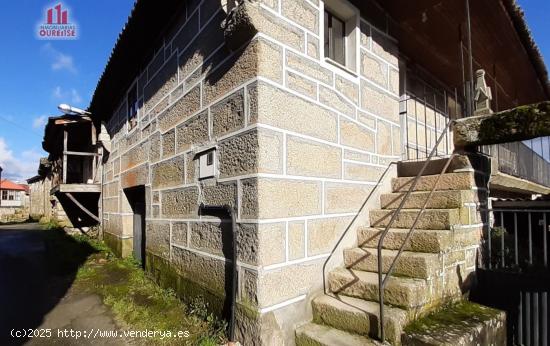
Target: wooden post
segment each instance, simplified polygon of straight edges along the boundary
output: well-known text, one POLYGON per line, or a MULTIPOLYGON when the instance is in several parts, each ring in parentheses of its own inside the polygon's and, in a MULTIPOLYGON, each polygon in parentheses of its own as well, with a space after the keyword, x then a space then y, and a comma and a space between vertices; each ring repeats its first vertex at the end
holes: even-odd
POLYGON ((68 134, 66 126, 64 126, 63 132, 64 136, 63 141, 63 172, 62 183, 65 184, 67 180, 67 156, 66 152, 68 151, 68 134))

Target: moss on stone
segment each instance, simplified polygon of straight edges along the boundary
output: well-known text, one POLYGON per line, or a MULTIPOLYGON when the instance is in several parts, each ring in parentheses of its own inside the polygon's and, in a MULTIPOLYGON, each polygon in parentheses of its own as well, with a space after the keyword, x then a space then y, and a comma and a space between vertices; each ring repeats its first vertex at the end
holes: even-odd
POLYGON ((410 334, 423 334, 428 333, 432 334, 440 332, 446 331, 452 326, 460 329, 462 325, 465 329, 469 327, 473 324, 477 324, 498 318, 501 313, 499 310, 494 309, 471 302, 467 301, 462 301, 457 303, 445 306, 440 310, 410 323, 404 329, 405 333, 410 334))

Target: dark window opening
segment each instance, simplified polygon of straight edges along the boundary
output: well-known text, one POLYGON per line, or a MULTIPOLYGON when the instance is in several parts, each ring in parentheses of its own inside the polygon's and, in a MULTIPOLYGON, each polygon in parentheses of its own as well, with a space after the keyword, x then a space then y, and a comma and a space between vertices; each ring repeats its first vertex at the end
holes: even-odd
POLYGON ((206 161, 207 166, 211 166, 213 163, 213 152, 211 152, 207 154, 207 163, 206 161))
POLYGON ((344 66, 346 65, 345 42, 345 22, 328 11, 325 10, 324 35, 324 43, 325 57, 329 58, 344 66))
POLYGON ((137 98, 137 89, 135 84, 130 90, 128 93, 127 99, 128 115, 128 129, 131 130, 137 125, 138 101, 137 98))

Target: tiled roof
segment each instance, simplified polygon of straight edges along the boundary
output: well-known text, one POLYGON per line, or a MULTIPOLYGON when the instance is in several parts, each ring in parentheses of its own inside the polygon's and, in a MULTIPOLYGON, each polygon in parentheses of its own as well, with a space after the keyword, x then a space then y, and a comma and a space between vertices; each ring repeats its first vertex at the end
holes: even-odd
POLYGON ((5 179, 1 181, 0 182, 0 190, 11 190, 26 191, 26 188, 23 186, 10 181, 6 179, 5 179))

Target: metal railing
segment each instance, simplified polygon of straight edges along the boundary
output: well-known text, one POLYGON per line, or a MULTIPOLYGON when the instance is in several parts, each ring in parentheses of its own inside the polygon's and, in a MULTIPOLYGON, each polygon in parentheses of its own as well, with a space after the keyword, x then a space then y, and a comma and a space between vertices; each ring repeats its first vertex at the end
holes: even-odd
POLYGON ((437 149, 439 145, 445 137, 454 121, 450 120, 446 125, 443 132, 439 136, 435 144, 430 153, 427 157, 420 171, 418 172, 396 210, 394 211, 390 220, 380 235, 377 248, 378 274, 378 281, 379 313, 380 315, 378 320, 380 340, 385 341, 384 318, 384 290, 388 279, 391 275, 406 245, 413 233, 420 218, 424 212, 442 176, 448 168, 452 160, 456 154, 454 153, 447 159, 443 168, 438 176, 423 205, 416 217, 397 253, 393 259, 384 277, 383 273, 382 250, 384 240, 392 225, 418 182, 422 176, 432 158, 436 157, 437 149))
MULTIPOLYGON (((481 151, 486 154, 491 156, 497 160, 498 164, 498 170, 503 173, 524 179, 546 186, 550 186, 550 162, 546 160, 543 156, 535 152, 534 148, 530 147, 523 142, 514 142, 481 147, 481 151)), ((542 154, 544 154, 544 148, 541 144, 542 154)))
POLYGON ((548 266, 548 218, 550 214, 550 209, 521 209, 496 208, 480 210, 491 215, 491 227, 487 227, 486 239, 483 245, 486 258, 482 259, 480 268, 487 279, 481 285, 485 295, 493 296, 492 302, 496 307, 507 311, 508 327, 514 344, 521 345, 548 345, 548 294, 550 290, 550 272, 548 266), (498 293, 493 291, 496 284, 507 288, 498 293))
POLYGON ((437 103, 437 97, 434 93, 433 97, 424 96, 423 98, 408 94, 405 99, 400 101, 400 113, 404 119, 405 159, 410 160, 417 160, 427 158, 436 140, 440 135, 444 134, 444 140, 439 145, 435 146, 435 156, 445 156, 450 154, 453 150, 450 128, 447 124, 452 120, 447 108, 447 104, 442 105, 442 110, 437 103))
POLYGON ((325 294, 328 294, 326 283, 326 267, 328 263, 333 256, 336 251, 352 226, 359 216, 364 208, 370 200, 372 196, 374 196, 376 191, 382 184, 388 175, 388 173, 393 165, 397 165, 398 161, 391 161, 388 165, 378 180, 376 184, 362 204, 356 214, 350 222, 347 227, 341 235, 335 245, 326 259, 323 264, 322 270, 323 280, 323 290, 325 294))

